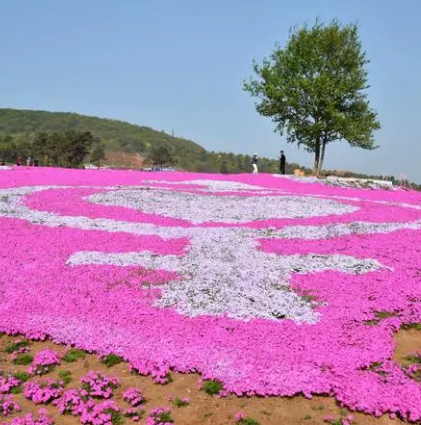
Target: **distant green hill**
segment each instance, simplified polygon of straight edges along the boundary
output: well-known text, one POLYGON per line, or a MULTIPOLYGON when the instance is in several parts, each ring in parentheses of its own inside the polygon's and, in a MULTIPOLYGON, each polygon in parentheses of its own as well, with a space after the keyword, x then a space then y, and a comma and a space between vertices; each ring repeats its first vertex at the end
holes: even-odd
POLYGON ((192 141, 172 136, 165 133, 144 126, 140 126, 121 121, 87 116, 74 113, 8 109, 0 109, 0 133, 12 135, 18 144, 30 142, 34 139, 36 133, 43 132, 61 132, 69 130, 82 131, 89 131, 96 137, 100 138, 108 150, 127 153, 146 155, 153 147, 166 146, 176 158, 178 164, 190 163, 204 153, 205 149, 192 141))
MULTIPOLYGON (((76 113, 7 109, 0 109, 0 136, 7 134, 11 135, 18 148, 18 155, 24 157, 33 154, 31 146, 36 134, 42 132, 51 133, 71 130, 80 131, 89 131, 103 142, 107 150, 108 164, 120 167, 140 167, 142 162, 139 157, 145 157, 153 147, 165 146, 170 150, 176 167, 190 171, 217 173, 247 173, 252 171, 252 158, 248 155, 208 151, 193 141, 172 136, 162 131, 157 131, 145 126, 140 126, 121 121, 81 115, 76 113)), ((259 172, 278 173, 278 160, 262 158, 259 162, 259 172)), ((312 173, 310 169, 306 169, 295 163, 287 163, 286 170, 287 174, 292 174, 295 168, 300 168, 305 171, 307 175, 312 173)), ((367 176, 348 172, 349 175, 366 178, 367 176)), ((369 176, 378 179, 382 176, 369 176)), ((336 174, 331 172, 325 174, 336 174)))

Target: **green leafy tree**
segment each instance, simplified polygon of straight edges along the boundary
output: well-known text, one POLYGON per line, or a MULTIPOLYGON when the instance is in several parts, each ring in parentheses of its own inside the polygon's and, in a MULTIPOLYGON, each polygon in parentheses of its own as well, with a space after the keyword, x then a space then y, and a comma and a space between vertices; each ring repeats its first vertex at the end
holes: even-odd
POLYGON ((49 137, 47 133, 40 133, 38 134, 37 134, 33 143, 32 142, 32 146, 33 154, 40 159, 41 159, 47 156, 48 152, 48 137, 49 137))
POLYGON ((222 162, 220 164, 220 173, 223 174, 227 174, 229 173, 227 161, 226 160, 222 160, 222 162))
POLYGON ((102 161, 106 158, 105 151, 105 147, 103 143, 95 143, 91 155, 91 162, 92 162, 98 166, 100 166, 101 161, 102 161))
POLYGON ((81 165, 89 153, 91 148, 94 141, 93 135, 89 132, 81 132, 69 131, 64 134, 64 144, 61 157, 62 166, 71 167, 77 167, 81 165))
POLYGON ((237 172, 241 173, 245 171, 244 166, 244 160, 243 155, 239 154, 241 155, 237 155, 236 162, 237 162, 236 166, 237 170, 237 172))
POLYGON ((11 160, 16 153, 16 145, 13 139, 14 138, 9 135, 7 135, 3 137, 0 137, 0 159, 3 163, 3 161, 11 160))
POLYGON ((286 132, 288 142, 304 146, 307 151, 314 153, 314 172, 318 175, 322 168, 327 144, 337 141, 346 141, 352 146, 371 150, 376 148, 373 137, 373 132, 381 127, 376 112, 371 109, 365 91, 368 87, 368 76, 365 68, 369 61, 362 49, 357 26, 353 24, 344 26, 334 20, 329 26, 317 21, 313 27, 292 28, 288 43, 284 49, 278 46, 270 57, 264 60, 262 65, 254 64, 254 71, 258 78, 244 83, 244 90, 260 100, 255 106, 259 114, 272 118, 278 132, 286 132))
POLYGON ((148 158, 148 160, 154 164, 155 165, 157 165, 161 167, 168 164, 172 164, 173 160, 170 152, 169 149, 164 146, 161 146, 153 148, 148 158))
POLYGON ((248 173, 249 172, 251 172, 252 168, 252 157, 248 155, 245 155, 244 160, 244 171, 248 173))

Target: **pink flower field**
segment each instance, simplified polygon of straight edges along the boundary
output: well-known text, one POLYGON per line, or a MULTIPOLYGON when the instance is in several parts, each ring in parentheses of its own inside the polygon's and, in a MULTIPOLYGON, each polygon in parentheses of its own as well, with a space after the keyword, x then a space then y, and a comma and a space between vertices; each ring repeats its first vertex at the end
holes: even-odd
POLYGON ((134 171, 78 170, 20 167, 0 170, 0 292, 0 331, 36 339, 46 338, 103 355, 113 353, 124 358, 142 375, 152 375, 156 382, 164 382, 169 371, 200 373, 203 378, 221 381, 225 394, 272 396, 331 395, 349 409, 379 416, 386 413, 414 421, 421 419, 421 381, 417 366, 404 367, 393 360, 396 332, 421 323, 421 193, 401 190, 368 190, 327 186, 317 182, 267 175, 211 175, 184 173, 143 173, 134 171))

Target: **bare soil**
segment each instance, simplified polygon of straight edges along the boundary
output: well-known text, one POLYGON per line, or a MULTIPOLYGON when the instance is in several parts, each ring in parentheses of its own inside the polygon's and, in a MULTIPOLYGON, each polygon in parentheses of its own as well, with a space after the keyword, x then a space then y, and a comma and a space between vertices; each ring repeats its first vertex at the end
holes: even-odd
POLYGON ((122 152, 110 151, 106 151, 106 158, 104 162, 107 165, 119 168, 139 168, 143 166, 144 158, 137 154, 126 153, 122 152))
MULTIPOLYGON (((131 374, 127 363, 120 363, 108 369, 97 356, 88 354, 85 358, 73 363, 64 362, 53 371, 45 376, 57 379, 59 370, 71 371, 73 379, 66 388, 79 388, 81 376, 92 370, 118 377, 122 385, 115 392, 114 401, 123 408, 129 407, 122 397, 123 392, 129 388, 138 388, 142 390, 147 399, 146 408, 147 412, 155 407, 172 406, 172 414, 176 425, 227 425, 235 423, 234 416, 240 410, 245 412, 249 418, 257 420, 260 425, 309 425, 324 424, 324 416, 344 417, 351 412, 339 407, 333 398, 325 397, 315 397, 310 400, 300 397, 287 398, 275 397, 269 398, 228 396, 223 398, 208 395, 198 389, 199 375, 172 373, 173 382, 166 385, 154 384, 151 377, 144 377, 131 374), (168 399, 169 396, 190 398, 190 404, 185 407, 174 407, 168 399)), ((396 347, 394 360, 404 364, 406 355, 415 350, 421 350, 421 332, 413 330, 399 332, 396 336, 396 347)), ((5 345, 16 337, 3 336, 0 340, 0 369, 5 372, 22 372, 27 370, 28 366, 17 366, 12 363, 9 355, 4 352, 5 345)), ((357 413, 352 413, 355 417, 353 424, 362 425, 397 425, 404 422, 397 420, 391 420, 387 415, 377 418, 357 413)), ((61 416, 56 407, 48 405, 47 409, 58 425, 75 425, 80 424, 78 417, 61 416)), ((50 348, 60 352, 66 348, 50 341, 30 343, 30 351, 33 356, 41 349, 50 348)), ((22 407, 22 414, 30 412, 36 413, 40 407, 25 399, 21 393, 14 398, 22 407)), ((129 419, 125 419, 124 424, 132 423, 129 419)))

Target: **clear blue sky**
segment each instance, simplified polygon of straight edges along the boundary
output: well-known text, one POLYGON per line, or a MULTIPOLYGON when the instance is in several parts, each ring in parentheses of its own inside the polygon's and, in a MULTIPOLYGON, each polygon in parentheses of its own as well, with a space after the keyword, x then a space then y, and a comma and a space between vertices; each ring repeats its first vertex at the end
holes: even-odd
POLYGON ((381 148, 374 152, 352 149, 344 144, 331 145, 327 151, 326 168, 351 169, 363 172, 406 174, 410 179, 421 182, 421 138, 420 134, 421 108, 421 0, 355 0, 349 1, 327 0, 92 0, 0 0, 0 105, 4 107, 65 111, 119 119, 148 126, 194 140, 208 149, 248 153, 256 151, 263 156, 275 157, 280 149, 285 149, 288 159, 311 165, 311 155, 302 150, 298 150, 272 131, 272 123, 255 112, 253 99, 242 91, 242 80, 252 75, 252 58, 260 61, 271 52, 276 41, 285 43, 290 26, 308 21, 312 23, 318 15, 325 22, 336 18, 345 23, 358 21, 361 26, 361 39, 370 59, 370 96, 373 107, 378 110, 383 129, 375 135, 381 148))

